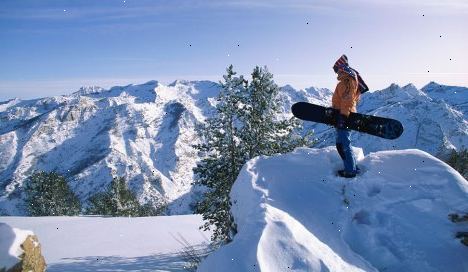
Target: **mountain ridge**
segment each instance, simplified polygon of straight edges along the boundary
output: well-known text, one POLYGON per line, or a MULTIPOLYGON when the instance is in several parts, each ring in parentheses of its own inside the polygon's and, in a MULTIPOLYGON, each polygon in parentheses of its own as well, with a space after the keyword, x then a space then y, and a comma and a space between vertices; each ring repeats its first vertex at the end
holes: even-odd
MULTIPOLYGON (((106 90, 99 87, 84 87, 72 94, 28 100, 12 99, 0 105, 0 214, 22 214, 17 206, 21 204, 21 190, 23 181, 35 170, 56 171, 68 177, 71 186, 83 203, 94 192, 105 187, 114 176, 125 176, 132 189, 136 192, 141 202, 169 203, 169 214, 191 213, 194 201, 203 190, 192 186, 193 169, 199 156, 193 146, 198 140, 195 128, 215 113, 216 97, 221 87, 218 83, 210 81, 175 81, 167 86, 155 80, 138 85, 116 86, 106 90)), ((386 141, 366 135, 353 133, 353 144, 363 147, 365 153, 390 149, 418 148, 435 155, 451 148, 459 149, 467 146, 468 124, 466 117, 466 108, 458 102, 467 100, 468 88, 440 85, 432 81, 422 91, 410 84, 400 87, 395 83, 385 89, 364 94, 358 108, 360 112, 400 119, 405 126, 405 133, 396 142, 386 141), (456 90, 458 94, 456 101, 450 98, 456 90)), ((314 87, 299 90, 287 85, 282 87, 279 96, 282 103, 282 112, 277 118, 291 118, 290 105, 299 101, 330 105, 332 90, 314 87)), ((304 123, 305 130, 314 129, 316 137, 321 139, 317 147, 334 144, 334 131, 327 126, 309 123, 304 123)))

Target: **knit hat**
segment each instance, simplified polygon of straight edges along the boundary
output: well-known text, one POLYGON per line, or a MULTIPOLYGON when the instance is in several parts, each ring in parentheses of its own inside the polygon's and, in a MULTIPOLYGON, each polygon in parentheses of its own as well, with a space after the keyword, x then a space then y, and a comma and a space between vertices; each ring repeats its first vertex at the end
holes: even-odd
POLYGON ((343 54, 335 63, 333 67, 333 70, 337 73, 340 71, 344 72, 348 74, 352 77, 355 78, 358 83, 358 88, 361 94, 369 90, 368 86, 366 85, 364 81, 361 77, 358 71, 357 71, 349 66, 347 56, 343 54))
POLYGON ((335 73, 338 73, 340 67, 344 66, 348 66, 348 60, 347 56, 343 54, 335 63, 333 67, 333 71, 334 69, 335 73))

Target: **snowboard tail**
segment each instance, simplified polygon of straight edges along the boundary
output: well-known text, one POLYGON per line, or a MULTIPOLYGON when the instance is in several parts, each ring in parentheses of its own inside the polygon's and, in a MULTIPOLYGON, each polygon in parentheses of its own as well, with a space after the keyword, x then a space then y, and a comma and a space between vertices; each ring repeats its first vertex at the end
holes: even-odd
MULTIPOLYGON (((387 118, 363 114, 357 113, 350 113, 350 114, 346 121, 345 126, 348 129, 376 136, 387 139, 395 139, 401 136, 403 132, 403 125, 398 120, 387 118)), ((336 120, 339 113, 339 110, 328 107, 325 107, 305 102, 300 102, 293 104, 291 109, 294 116, 302 120, 316 122, 334 126, 336 127, 336 120)))

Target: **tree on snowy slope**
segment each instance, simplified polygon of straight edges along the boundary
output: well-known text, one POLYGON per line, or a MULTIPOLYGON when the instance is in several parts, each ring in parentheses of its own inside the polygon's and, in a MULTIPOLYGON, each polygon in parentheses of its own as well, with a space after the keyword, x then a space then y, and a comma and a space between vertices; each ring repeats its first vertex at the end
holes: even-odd
POLYGON ((223 76, 224 80, 221 84, 223 88, 218 97, 216 106, 217 114, 212 118, 208 119, 204 125, 199 129, 199 133, 202 139, 202 143, 196 146, 204 158, 199 162, 194 170, 196 177, 196 183, 209 187, 203 198, 197 205, 196 212, 202 214, 206 223, 202 226, 206 231, 214 225, 212 240, 217 242, 224 241, 228 242, 236 232, 236 227, 230 211, 229 192, 244 162, 242 146, 241 146, 239 133, 241 124, 239 119, 243 97, 244 87, 244 80, 242 76, 236 77, 232 65, 227 68, 227 74, 223 76))
POLYGON ((87 210, 87 214, 117 216, 152 216, 159 215, 160 212, 149 204, 141 205, 132 191, 128 188, 124 178, 114 178, 107 188, 107 190, 103 192, 99 192, 91 196, 89 200, 90 204, 87 210))
POLYGON ((463 149, 458 152, 454 150, 451 151, 450 156, 446 162, 453 168, 459 172, 465 179, 468 179, 468 149, 463 149))
POLYGON ((71 190, 66 179, 62 176, 54 172, 49 173, 41 171, 35 173, 26 181, 25 185, 26 203, 30 216, 46 216, 79 215, 81 208, 79 200, 71 190))
POLYGON ((310 133, 302 138, 297 132, 300 127, 300 120, 294 117, 288 120, 279 120, 278 116, 280 113, 280 102, 278 98, 279 88, 273 80, 273 75, 268 71, 267 66, 263 68, 256 66, 252 74, 252 80, 247 89, 247 96, 245 100, 246 108, 242 113, 243 129, 241 132, 242 140, 246 147, 248 159, 261 155, 270 155, 278 153, 286 153, 291 151, 298 146, 308 146, 312 144, 309 140, 310 133))
POLYGON ((307 139, 295 134, 295 128, 298 128, 298 123, 289 120, 281 121, 276 118, 280 111, 277 96, 279 89, 272 79, 272 75, 264 68, 256 67, 252 75, 252 82, 248 85, 242 76, 236 77, 231 64, 224 76, 224 80, 221 84, 223 88, 218 98, 217 115, 207 121, 200 131, 200 135, 203 143, 196 147, 204 157, 194 170, 198 184, 205 185, 208 189, 203 199, 197 206, 196 212, 202 214, 206 223, 202 226, 206 230, 214 226, 212 240, 218 242, 229 242, 236 232, 236 226, 230 211, 231 204, 229 196, 231 188, 241 168, 246 161, 258 155, 268 155, 290 151, 295 147, 309 144, 307 139))

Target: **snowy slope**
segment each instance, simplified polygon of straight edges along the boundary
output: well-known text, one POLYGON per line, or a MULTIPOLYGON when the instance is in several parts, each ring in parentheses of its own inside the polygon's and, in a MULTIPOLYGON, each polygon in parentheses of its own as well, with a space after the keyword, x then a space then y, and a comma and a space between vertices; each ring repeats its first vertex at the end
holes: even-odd
MULTIPOLYGON (((210 233, 197 230, 202 223, 201 216, 193 215, 184 216, 166 216, 135 218, 70 217, 0 217, 0 222, 5 223, 14 228, 32 230, 39 240, 42 252, 48 266, 47 271, 65 271, 70 272, 101 271, 189 271, 184 268, 190 265, 181 250, 186 246, 184 240, 200 253, 205 252, 208 247, 210 233)), ((5 232, 0 232, 0 240, 9 243, 13 237, 5 232)), ((0 247, 2 253, 7 249, 0 247)), ((0 256, 0 262, 6 256, 0 256)), ((0 242, 0 246, 4 243, 0 242)))
POLYGON ((18 193, 25 178, 35 170, 56 171, 68 177, 72 188, 83 201, 110 182, 114 176, 125 176, 131 187, 139 196, 141 203, 151 200, 157 203, 173 202, 173 213, 185 213, 190 211, 189 205, 193 179, 192 169, 195 165, 196 153, 192 145, 197 142, 195 127, 212 113, 211 99, 218 94, 219 86, 213 82, 199 81, 195 82, 177 81, 167 87, 155 81, 151 81, 142 85, 117 87, 106 90, 97 87, 83 88, 72 95, 24 101, 12 100, 1 105, 0 121, 0 187, 2 192, 0 199, 0 214, 21 214, 21 210, 15 204, 21 204, 18 193))
MULTIPOLYGON (((177 81, 168 85, 152 81, 139 85, 118 86, 107 90, 97 87, 85 87, 70 95, 30 100, 14 99, 0 103, 0 214, 23 215, 21 191, 23 181, 35 170, 56 171, 67 176, 73 189, 84 204, 89 196, 109 183, 113 176, 124 176, 132 189, 136 192, 141 202, 152 201, 159 203, 170 203, 169 214, 190 213, 193 202, 200 194, 200 188, 192 187, 194 167, 198 158, 192 145, 198 141, 194 127, 212 114, 220 86, 216 83, 208 81, 177 81)), ((404 87, 393 84, 389 88, 364 94, 358 110, 366 113, 395 118, 402 121, 405 131, 399 139, 391 141, 357 133, 352 134, 353 144, 363 148, 365 154, 379 150, 417 148, 436 155, 450 148, 458 149, 468 146, 468 123, 466 115, 467 88, 446 86, 431 82, 420 91, 410 84, 404 87)), ((299 90, 287 85, 281 88, 280 97, 283 113, 278 118, 291 117, 290 108, 293 103, 303 101, 329 106, 333 92, 329 89, 313 87, 299 90)), ((326 126, 305 122, 305 130, 316 130, 315 138, 320 139, 317 148, 334 144, 334 130, 326 126)))
POLYGON ((334 176, 334 172, 343 166, 334 147, 319 149, 297 149, 292 153, 270 157, 258 157, 248 162, 243 168, 231 192, 233 204, 232 211, 238 226, 238 233, 232 242, 212 254, 201 264, 199 271, 411 271, 468 271, 467 248, 454 238, 455 232, 466 229, 467 225, 457 225, 448 220, 448 213, 468 211, 468 182, 449 166, 425 152, 413 149, 397 151, 382 151, 363 156, 362 150, 355 149, 363 174, 353 179, 345 179, 334 176))
POLYGON ((435 100, 443 101, 452 106, 466 115, 468 112, 468 88, 462 87, 452 86, 448 86, 442 85, 432 81, 421 89, 425 93, 430 97, 435 100))

